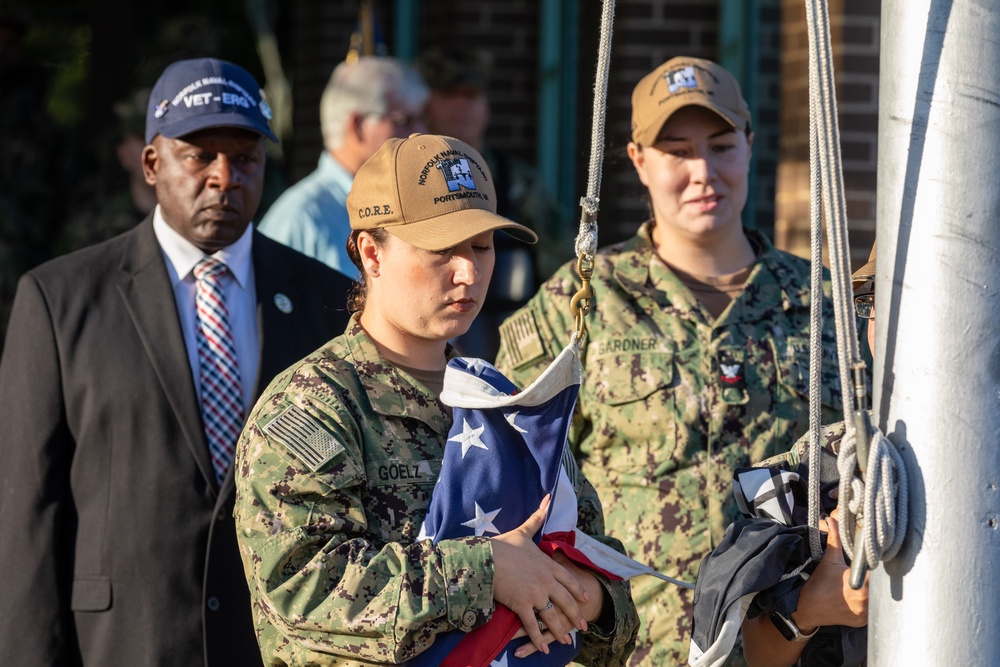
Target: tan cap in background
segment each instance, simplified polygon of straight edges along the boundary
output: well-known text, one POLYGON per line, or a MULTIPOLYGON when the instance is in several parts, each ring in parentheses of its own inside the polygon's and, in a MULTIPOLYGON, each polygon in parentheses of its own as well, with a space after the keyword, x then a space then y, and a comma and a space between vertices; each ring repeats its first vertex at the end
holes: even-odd
POLYGON ((687 57, 677 57, 667 61, 640 81, 632 92, 632 140, 642 146, 649 146, 654 144, 663 126, 674 112, 686 106, 693 105, 705 107, 717 113, 739 131, 745 131, 751 124, 750 113, 738 83, 728 71, 711 61, 687 57))
POLYGON ((495 184, 485 161, 475 149, 458 139, 438 135, 414 134, 405 139, 391 138, 357 171, 347 202, 351 229, 356 230, 383 228, 395 236, 419 248, 435 251, 453 247, 487 231, 502 230, 523 241, 534 243, 538 238, 530 229, 496 214, 495 184))
POLYGON ((877 242, 873 242, 873 246, 870 254, 869 261, 855 272, 852 276, 852 288, 857 289, 869 280, 874 280, 876 268, 876 250, 877 242))

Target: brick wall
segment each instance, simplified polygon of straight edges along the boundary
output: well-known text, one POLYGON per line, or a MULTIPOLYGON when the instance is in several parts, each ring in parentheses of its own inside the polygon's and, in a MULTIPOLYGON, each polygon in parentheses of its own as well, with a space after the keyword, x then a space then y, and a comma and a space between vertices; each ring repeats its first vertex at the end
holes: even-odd
POLYGON ((752 220, 756 228, 764 232, 773 239, 775 224, 776 179, 780 152, 780 140, 781 132, 780 121, 781 99, 780 94, 781 0, 758 0, 759 11, 757 52, 758 68, 756 86, 756 106, 754 122, 757 130, 754 143, 755 193, 755 210, 752 220))
POLYGON ((538 1, 534 0, 479 0, 470 3, 460 4, 437 2, 422 2, 420 48, 446 44, 457 40, 462 46, 479 48, 490 53, 492 61, 487 93, 491 110, 491 122, 487 132, 487 142, 534 163, 537 131, 537 100, 538 78, 537 57, 540 21, 538 1))
MULTIPOLYGON (((865 263, 874 235, 875 221, 879 30, 880 2, 863 0, 834 0, 830 5, 831 42, 833 51, 846 202, 854 266, 865 263)), ((781 75, 782 79, 781 136, 777 199, 776 240, 780 246, 804 256, 809 254, 808 46, 804 4, 799 0, 783 0, 781 75)))
MULTIPOLYGON (((750 223, 773 235, 778 245, 802 254, 808 254, 808 147, 807 58, 804 5, 800 0, 757 0, 758 15, 755 137, 756 205, 750 223)), ((618 0, 610 77, 600 218, 602 244, 630 236, 646 216, 644 194, 624 151, 629 137, 630 90, 643 75, 673 55, 685 54, 719 60, 719 0, 618 0)), ((489 91, 493 116, 488 139, 531 161, 536 151, 539 17, 536 0, 480 0, 462 5, 432 0, 422 0, 420 18, 421 47, 457 38, 492 52, 495 64, 489 91)), ((866 253, 874 232, 879 2, 868 0, 830 0, 849 220, 857 258, 866 253)), ((293 88, 295 134, 286 143, 285 179, 291 184, 312 170, 321 147, 318 119, 318 98, 333 67, 344 57, 357 12, 356 3, 300 0, 283 6, 280 38, 293 88)), ((577 189, 583 195, 590 147, 591 115, 601 3, 590 0, 580 0, 577 125, 578 131, 576 154, 564 158, 578 164, 577 189)), ((393 44, 393 2, 375 2, 387 43, 393 44)))
MULTIPOLYGON (((279 26, 279 45, 283 53, 285 73, 292 87, 293 103, 293 134, 284 141, 285 150, 283 170, 288 184, 296 182, 316 168, 317 161, 322 150, 322 138, 319 120, 319 102, 322 92, 334 68, 345 59, 350 45, 350 37, 358 18, 357 2, 329 2, 325 0, 298 0, 283 4, 279 26)), ((389 17, 380 14, 378 18, 384 30, 391 34, 392 25, 389 17)))

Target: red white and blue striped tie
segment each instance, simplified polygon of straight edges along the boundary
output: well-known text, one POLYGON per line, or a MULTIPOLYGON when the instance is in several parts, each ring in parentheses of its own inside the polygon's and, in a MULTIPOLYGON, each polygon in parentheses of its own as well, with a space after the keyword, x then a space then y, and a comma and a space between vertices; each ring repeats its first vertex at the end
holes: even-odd
POLYGON ((228 270, 226 264, 217 259, 205 257, 193 269, 196 280, 197 338, 201 394, 201 410, 213 466, 220 486, 233 457, 236 443, 242 430, 244 415, 239 369, 222 286, 222 277, 228 270))

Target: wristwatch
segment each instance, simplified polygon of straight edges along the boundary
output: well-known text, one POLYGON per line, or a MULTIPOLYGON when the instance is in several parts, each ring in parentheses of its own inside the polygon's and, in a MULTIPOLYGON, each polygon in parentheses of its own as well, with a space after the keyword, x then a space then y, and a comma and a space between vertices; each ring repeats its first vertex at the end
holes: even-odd
POLYGON ((773 611, 769 617, 772 623, 786 640, 790 642, 807 642, 815 636, 820 627, 817 627, 807 634, 802 633, 796 624, 789 618, 777 611, 773 611))

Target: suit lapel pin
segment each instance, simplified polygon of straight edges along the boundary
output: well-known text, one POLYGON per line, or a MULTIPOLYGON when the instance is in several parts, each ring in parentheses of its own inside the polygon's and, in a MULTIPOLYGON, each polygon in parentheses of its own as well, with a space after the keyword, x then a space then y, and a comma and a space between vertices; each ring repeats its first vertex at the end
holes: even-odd
POLYGON ((284 314, 288 314, 292 312, 293 308, 293 305, 289 297, 282 293, 277 293, 274 298, 274 303, 278 310, 284 314))

